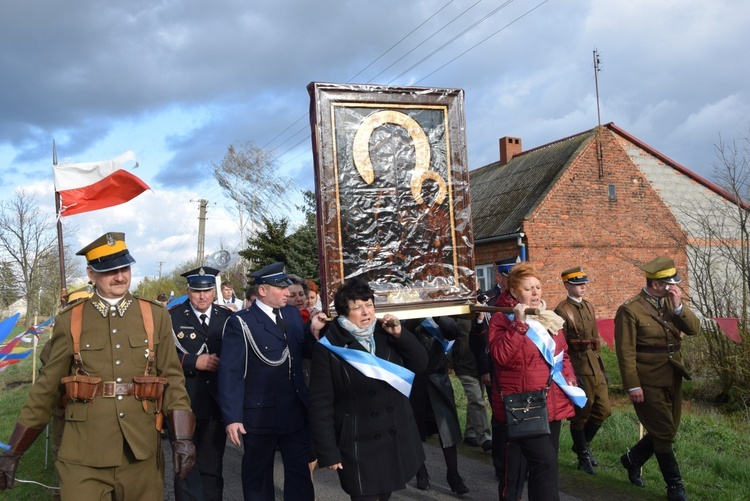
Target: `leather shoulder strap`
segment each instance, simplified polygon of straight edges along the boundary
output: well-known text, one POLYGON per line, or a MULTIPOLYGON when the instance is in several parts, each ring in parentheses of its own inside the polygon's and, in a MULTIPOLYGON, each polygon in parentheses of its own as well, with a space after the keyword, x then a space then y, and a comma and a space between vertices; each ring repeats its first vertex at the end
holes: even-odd
POLYGON ((138 298, 140 308, 144 327, 147 335, 148 349, 149 350, 147 364, 144 374, 149 375, 153 366, 155 358, 153 335, 154 333, 154 328, 153 313, 149 302, 143 299, 138 298))
POLYGON ((84 302, 80 302, 72 307, 71 312, 71 322, 70 326, 73 345, 73 356, 77 374, 78 373, 88 375, 83 366, 82 357, 80 351, 80 341, 82 330, 82 322, 83 306, 84 302))
POLYGON ((580 335, 577 327, 575 323, 573 313, 570 307, 570 306, 566 300, 563 305, 563 309, 565 312, 568 318, 567 319, 569 322, 574 331, 577 335, 580 335))

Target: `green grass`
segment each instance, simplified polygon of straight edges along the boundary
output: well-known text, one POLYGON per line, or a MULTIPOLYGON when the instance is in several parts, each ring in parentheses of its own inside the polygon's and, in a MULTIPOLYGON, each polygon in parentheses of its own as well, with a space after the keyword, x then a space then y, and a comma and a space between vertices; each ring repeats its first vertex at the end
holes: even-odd
MULTIPOLYGON (((15 425, 18 416, 31 386, 33 367, 32 355, 18 363, 10 366, 0 373, 0 434, 0 441, 6 444, 15 425)), ((21 459, 16 475, 17 479, 30 480, 51 486, 56 486, 54 470, 54 464, 48 452, 47 466, 45 470, 45 433, 41 434, 21 459)), ((17 481, 13 489, 0 492, 0 501, 36 501, 50 498, 51 491, 38 485, 22 483, 17 481)), ((17 328, 12 335, 24 331, 17 328)), ((39 365, 37 360, 37 370, 39 365)))
MULTIPOLYGON (((750 499, 750 443, 747 422, 734 415, 721 414, 715 407, 690 399, 695 382, 685 382, 682 420, 674 449, 688 496, 691 501, 731 501, 750 499)), ((606 422, 593 442, 592 449, 600 464, 596 476, 590 476, 577 470, 577 458, 571 450, 572 444, 568 422, 563 423, 560 440, 559 459, 560 489, 585 501, 656 500, 665 500, 665 485, 654 457, 642 468, 646 488, 637 488, 628 482, 626 473, 618 458, 638 440, 638 421, 628 398, 623 389, 615 354, 605 347, 602 356, 610 381, 610 395, 614 413, 606 422)), ((466 401, 458 378, 452 378, 460 422, 463 428, 466 401)), ((490 454, 461 445, 458 450, 463 455, 491 463, 490 454)))

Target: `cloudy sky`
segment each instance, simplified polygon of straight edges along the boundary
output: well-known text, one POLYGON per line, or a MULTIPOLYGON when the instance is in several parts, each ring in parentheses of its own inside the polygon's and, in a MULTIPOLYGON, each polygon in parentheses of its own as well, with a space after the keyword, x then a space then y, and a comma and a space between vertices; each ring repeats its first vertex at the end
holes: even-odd
POLYGON ((153 190, 120 207, 64 218, 64 224, 79 228, 71 245, 77 249, 107 231, 124 231, 135 259, 134 277, 157 276, 161 264, 165 272, 197 254, 198 199, 209 200, 206 251, 239 245, 237 223, 211 174, 211 165, 220 162, 228 146, 250 142, 274 151, 280 171, 294 179, 296 189, 314 189, 308 117, 309 99, 306 88, 310 81, 462 88, 465 92, 469 169, 498 160, 498 138, 508 135, 522 138, 526 150, 597 126, 593 50, 600 52, 599 85, 602 121, 614 123, 700 175, 713 178, 714 144, 746 135, 750 125, 749 2, 738 0, 512 0, 336 0, 216 1, 134 0, 123 2, 41 0, 32 2, 3 1, 0 19, 0 162, 4 199, 20 186, 53 213, 52 140, 56 139, 58 158, 81 162, 110 159, 129 149, 137 154, 141 166, 135 171, 153 190))

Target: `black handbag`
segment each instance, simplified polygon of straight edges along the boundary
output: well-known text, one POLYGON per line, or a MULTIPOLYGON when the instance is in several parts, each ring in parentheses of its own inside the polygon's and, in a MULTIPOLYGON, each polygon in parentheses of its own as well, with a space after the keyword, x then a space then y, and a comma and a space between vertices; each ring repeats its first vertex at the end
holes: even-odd
POLYGON ((540 390, 504 395, 502 396, 505 410, 507 435, 509 440, 515 440, 540 436, 549 435, 550 431, 546 398, 551 380, 551 375, 545 388, 540 390))

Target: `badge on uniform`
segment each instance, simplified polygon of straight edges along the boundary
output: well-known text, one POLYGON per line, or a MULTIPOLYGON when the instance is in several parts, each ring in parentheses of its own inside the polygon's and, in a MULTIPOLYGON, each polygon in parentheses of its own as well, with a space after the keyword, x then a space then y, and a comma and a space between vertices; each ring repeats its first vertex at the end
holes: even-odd
POLYGON ((190 339, 196 339, 197 335, 194 332, 190 334, 190 339))
POLYGON ((177 335, 177 336, 179 339, 183 339, 185 335, 184 334, 181 330, 177 335))

